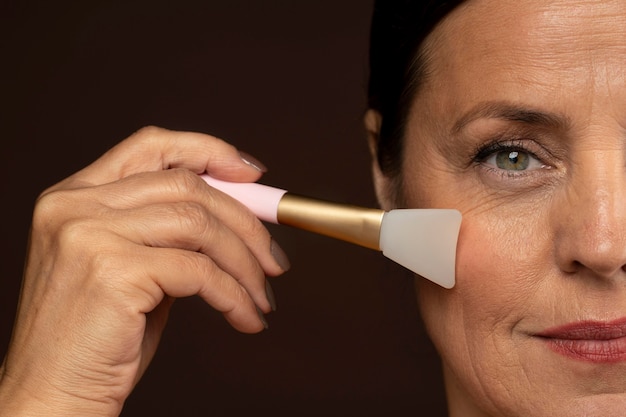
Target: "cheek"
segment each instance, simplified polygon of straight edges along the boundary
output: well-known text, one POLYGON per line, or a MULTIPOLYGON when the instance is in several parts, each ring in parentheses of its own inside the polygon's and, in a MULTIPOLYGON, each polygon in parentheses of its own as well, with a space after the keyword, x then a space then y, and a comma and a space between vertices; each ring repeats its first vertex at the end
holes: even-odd
POLYGON ((533 216, 524 216, 519 213, 515 216, 499 213, 495 210, 482 210, 476 214, 465 212, 457 249, 456 282, 455 289, 447 290, 431 284, 424 280, 417 280, 417 291, 423 313, 428 316, 445 316, 449 334, 452 336, 462 334, 463 329, 485 327, 491 328, 509 324, 522 314, 528 304, 541 289, 546 278, 551 250, 549 239, 543 232, 543 223, 533 216), (503 320, 510 316, 510 320, 503 320))
POLYGON ((463 221, 457 249, 456 286, 451 290, 446 290, 424 279, 416 279, 417 298, 425 326, 445 365, 476 398, 497 397, 503 392, 493 393, 493 379, 501 381, 501 386, 515 391, 523 377, 522 360, 526 347, 518 324, 545 302, 546 282, 554 267, 554 252, 551 234, 552 199, 542 193, 527 193, 497 192, 488 187, 471 171, 457 171, 448 168, 432 149, 417 149, 414 142, 406 150, 416 157, 414 163, 405 165, 403 195, 408 207, 437 207, 456 208, 463 213, 463 221))
POLYGON ((456 344, 472 344, 474 339, 482 337, 477 333, 482 333, 483 329, 491 329, 493 322, 501 321, 502 315, 509 311, 511 298, 516 292, 506 281, 509 275, 515 273, 511 268, 517 262, 509 256, 509 245, 501 245, 491 225, 473 221, 465 215, 457 249, 456 284, 453 290, 446 290, 421 279, 416 282, 419 305, 432 337, 437 345, 444 345, 446 340, 454 340, 456 344))
POLYGON ((496 209, 465 214, 457 252, 457 285, 451 290, 443 289, 422 279, 416 280, 417 293, 421 313, 430 336, 448 367, 469 386, 480 387, 483 382, 519 364, 519 346, 513 335, 515 327, 526 315, 530 306, 536 302, 545 278, 546 253, 550 253, 547 240, 539 238, 542 225, 531 216, 499 217, 496 209))

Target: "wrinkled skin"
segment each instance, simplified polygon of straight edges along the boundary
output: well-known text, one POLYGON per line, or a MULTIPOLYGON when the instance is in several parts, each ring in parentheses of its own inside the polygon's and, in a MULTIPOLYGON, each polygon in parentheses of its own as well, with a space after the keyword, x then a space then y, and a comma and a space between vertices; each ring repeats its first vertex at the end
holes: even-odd
POLYGON ((270 236, 254 215, 236 201, 206 185, 197 174, 207 171, 216 177, 231 181, 256 181, 263 173, 231 145, 206 135, 145 128, 114 148, 93 164, 44 192, 35 206, 30 246, 16 325, 9 351, 0 373, 0 416, 117 416, 125 400, 153 357, 173 299, 197 294, 214 308, 222 312, 234 328, 247 333, 259 332, 265 327, 258 310, 269 313, 272 307, 266 291, 266 275, 274 276, 282 273, 287 265, 270 236))
MULTIPOLYGON (((626 1, 547 1, 472 0, 457 9, 440 24, 427 40, 429 77, 414 99, 406 132, 402 174, 403 186, 398 202, 388 199, 393 182, 376 172, 378 192, 387 208, 403 203, 410 207, 454 207, 464 214, 457 256, 457 286, 452 290, 442 289, 421 278, 415 282, 423 319, 443 361, 451 416, 623 416, 626 409, 626 359, 604 351, 575 357, 555 351, 547 338, 538 336, 556 326, 587 321, 598 323, 621 321, 621 336, 626 315, 626 60, 626 1)), ((375 134, 379 122, 376 115, 369 114, 367 127, 375 134)), ((625 352, 626 337, 611 342, 625 352)))

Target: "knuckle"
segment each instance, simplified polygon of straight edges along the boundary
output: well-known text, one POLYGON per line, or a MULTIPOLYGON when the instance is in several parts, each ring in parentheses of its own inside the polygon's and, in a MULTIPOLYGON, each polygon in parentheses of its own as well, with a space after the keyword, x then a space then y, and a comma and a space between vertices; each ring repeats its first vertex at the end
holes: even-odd
POLYGON ((163 134, 167 130, 153 125, 152 125, 148 125, 141 128, 134 133, 134 134, 130 137, 140 141, 153 140, 163 134))
POLYGON ((245 305, 251 303, 250 297, 247 291, 243 288, 239 286, 236 286, 235 289, 234 293, 232 297, 232 302, 234 306, 233 308, 234 310, 234 307, 239 306, 245 305))
POLYGON ((241 210, 238 215, 236 222, 244 226, 241 228, 241 232, 245 240, 249 241, 253 241, 260 240, 269 242, 269 232, 259 219, 249 210, 241 210))
POLYGON ((97 239, 99 232, 93 222, 82 218, 78 218, 65 221, 57 227, 56 234, 56 240, 60 248, 67 248, 69 247, 79 249, 80 253, 84 253, 91 246, 91 242, 97 239))
POLYGON ((229 313, 243 305, 245 305, 251 302, 248 293, 240 285, 233 285, 223 278, 222 280, 215 280, 205 281, 205 285, 201 292, 219 295, 220 301, 214 304, 214 308, 223 313, 229 313))
POLYGON ((70 200, 68 191, 51 191, 43 193, 38 197, 34 208, 32 224, 34 230, 49 230, 53 225, 58 223, 62 219, 66 218, 71 211, 69 208, 73 206, 70 200))
POLYGON ((185 253, 177 260, 177 264, 182 270, 189 271, 199 279, 189 279, 191 285, 195 286, 195 290, 199 295, 211 298, 215 297, 222 299, 228 296, 229 292, 228 284, 223 272, 212 259, 199 253, 185 253), (192 282, 196 282, 198 286, 191 284, 192 282))
POLYGON ((219 281, 214 279, 218 270, 216 264, 209 258, 201 254, 197 253, 192 253, 184 257, 181 261, 185 263, 185 270, 189 270, 197 272, 200 277, 205 277, 204 282, 207 283, 211 283, 211 287, 216 285, 215 281, 219 281))
POLYGON ((109 299, 118 305, 125 300, 132 303, 131 300, 143 297, 149 297, 152 292, 148 290, 151 279, 144 266, 138 261, 140 258, 123 251, 116 247, 111 247, 107 249, 93 247, 85 250, 82 257, 81 264, 84 271, 83 286, 91 288, 101 296, 109 299))
POLYGON ((175 168, 168 171, 171 176, 171 184, 175 191, 183 195, 195 196, 199 193, 202 183, 198 175, 186 169, 179 168, 175 168))
POLYGON ((253 242, 257 239, 265 239, 269 240, 269 232, 263 224, 251 210, 241 203, 236 201, 232 204, 223 206, 224 201, 220 198, 213 198, 209 197, 207 201, 208 206, 211 212, 225 211, 225 207, 229 207, 227 214, 228 218, 226 221, 237 234, 246 242, 253 242))
POLYGON ((202 231, 206 229, 212 229, 213 223, 212 216, 209 216, 205 208, 201 204, 193 202, 185 202, 177 205, 176 212, 176 216, 181 220, 179 220, 185 230, 189 230, 202 231))
POLYGON ((145 126, 136 131, 125 140, 121 149, 124 149, 127 153, 135 155, 141 155, 148 154, 156 149, 161 149, 164 141, 170 136, 166 135, 169 131, 163 128, 150 125, 149 126, 145 126))
POLYGON ((214 136, 210 136, 210 137, 213 142, 216 149, 221 149, 226 152, 230 152, 234 153, 237 152, 237 148, 232 144, 223 139, 214 136))

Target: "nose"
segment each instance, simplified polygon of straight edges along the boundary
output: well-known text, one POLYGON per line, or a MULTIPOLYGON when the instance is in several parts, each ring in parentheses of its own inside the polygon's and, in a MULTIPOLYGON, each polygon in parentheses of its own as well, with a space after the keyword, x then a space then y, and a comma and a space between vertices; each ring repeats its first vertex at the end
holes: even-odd
POLYGON ((559 198, 554 201, 554 211, 557 227, 555 238, 555 249, 557 262, 561 270, 567 273, 607 281, 626 280, 626 181, 625 152, 618 150, 590 150, 578 157, 576 163, 568 174, 567 184, 563 192, 563 198, 559 198))

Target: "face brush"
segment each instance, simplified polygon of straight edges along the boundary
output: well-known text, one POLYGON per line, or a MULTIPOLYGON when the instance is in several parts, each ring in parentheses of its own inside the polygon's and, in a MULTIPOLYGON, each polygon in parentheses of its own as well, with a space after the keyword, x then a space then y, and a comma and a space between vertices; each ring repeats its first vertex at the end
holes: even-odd
POLYGON ((291 226, 381 251, 385 256, 419 275, 428 279, 445 288, 452 288, 455 283, 455 262, 457 241, 461 222, 461 214, 455 209, 397 209, 386 212, 382 210, 339 204, 296 195, 280 189, 256 183, 237 183, 221 181, 206 175, 200 176, 211 186, 229 195, 244 204, 261 220, 272 223, 291 226))

